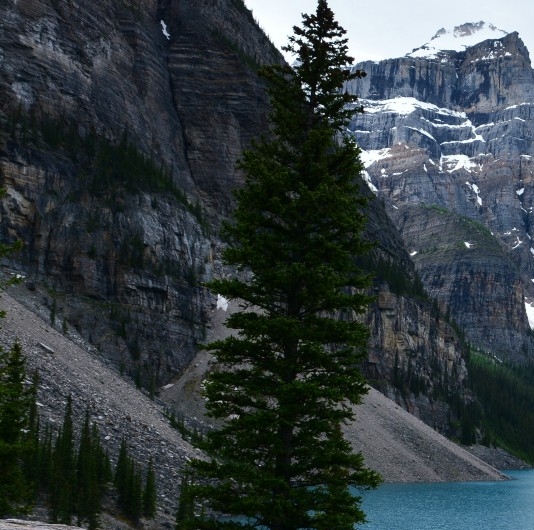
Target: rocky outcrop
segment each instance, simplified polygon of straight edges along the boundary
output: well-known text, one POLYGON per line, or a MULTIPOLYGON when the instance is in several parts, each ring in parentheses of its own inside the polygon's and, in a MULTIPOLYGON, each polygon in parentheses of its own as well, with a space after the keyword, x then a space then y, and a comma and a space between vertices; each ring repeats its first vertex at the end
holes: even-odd
POLYGON ((368 77, 354 81, 349 88, 363 98, 364 114, 355 116, 350 127, 363 151, 362 157, 370 184, 379 197, 386 202, 386 210, 400 231, 428 293, 464 330, 469 341, 483 349, 518 360, 524 360, 534 353, 525 305, 534 295, 531 279, 534 273, 534 254, 531 243, 532 190, 534 145, 534 74, 526 48, 515 32, 502 38, 483 41, 462 51, 443 51, 428 57, 406 57, 355 66, 368 71, 368 77))
POLYGON ((397 213, 398 226, 414 254, 412 258, 428 291, 441 305, 442 313, 450 315, 462 326, 469 341, 498 355, 505 353, 508 358, 522 362, 528 359, 531 349, 526 331, 529 327, 524 304, 524 289, 521 275, 495 237, 480 223, 443 209, 421 206, 414 206, 397 213))
POLYGON ((235 161, 251 139, 266 129, 267 97, 256 71, 259 65, 282 60, 241 1, 180 2, 148 0, 89 2, 45 0, 6 2, 2 7, 0 98, 0 184, 8 193, 0 207, 2 240, 22 239, 26 246, 11 264, 34 282, 47 284, 50 312, 57 312, 127 373, 137 373, 144 382, 160 384, 187 365, 203 337, 210 297, 199 285, 214 274, 217 252, 212 233, 231 204, 231 191, 240 181, 235 161))
MULTIPOLYGON (((67 398, 72 397, 75 426, 88 412, 91 422, 97 425, 106 449, 115 463, 123 439, 127 440, 129 452, 143 466, 151 456, 155 465, 158 496, 158 511, 154 520, 143 520, 143 528, 155 530, 174 526, 183 469, 188 459, 200 456, 199 451, 191 447, 169 423, 160 400, 151 400, 134 386, 132 381, 126 382, 106 359, 74 332, 61 333, 48 325, 48 309, 42 303, 41 290, 29 291, 25 286, 16 286, 0 296, 0 308, 8 311, 0 329, 0 347, 10 347, 16 338, 20 341, 26 356, 29 373, 39 368, 40 374, 38 405, 42 425, 48 424, 55 428, 61 423, 67 398)), ((380 472, 385 482, 473 480, 501 480, 505 477, 493 468, 448 440, 372 388, 361 405, 355 408, 356 421, 346 427, 346 435, 356 450, 363 453, 367 465, 380 472)), ((176 409, 185 411, 198 417, 198 424, 186 423, 190 429, 201 425, 204 405, 197 390, 210 363, 205 352, 200 352, 179 383, 169 384, 160 392, 167 402, 176 402, 176 409), (191 406, 190 397, 196 398, 196 407, 191 406)), ((47 524, 36 520, 0 520, 0 530, 67 530, 74 527, 47 524)), ((132 527, 113 513, 103 513, 99 526, 105 530, 127 530, 132 527)), ((221 328, 224 310, 214 310, 212 332, 220 334, 226 332, 221 328)), ((27 517, 48 521, 47 510, 39 506, 37 511, 27 517)), ((493 456, 486 451, 484 458, 493 456)))
POLYGON ((9 348, 16 339, 21 345, 26 359, 26 367, 28 375, 38 371, 39 379, 37 402, 41 425, 49 425, 54 432, 62 422, 68 397, 72 398, 73 416, 76 427, 81 426, 86 413, 99 430, 104 447, 115 465, 122 440, 127 440, 129 453, 143 468, 151 456, 155 467, 158 496, 158 522, 171 526, 174 522, 182 471, 188 460, 200 454, 171 426, 162 406, 137 389, 132 380, 124 380, 110 362, 74 332, 61 333, 48 324, 47 308, 42 303, 42 297, 39 290, 31 292, 21 286, 11 290, 12 297, 4 292, 0 298, 0 306, 7 314, 0 328, 0 347, 9 348))
POLYGON ((377 100, 387 100, 400 97, 409 97, 441 107, 464 111, 470 115, 487 115, 495 110, 522 103, 534 102, 533 74, 528 51, 518 34, 514 32, 500 39, 487 40, 468 48, 464 51, 442 51, 439 57, 403 57, 376 62, 366 61, 355 65, 354 69, 365 70, 367 74, 366 78, 352 80, 348 87, 350 91, 366 99, 377 100))

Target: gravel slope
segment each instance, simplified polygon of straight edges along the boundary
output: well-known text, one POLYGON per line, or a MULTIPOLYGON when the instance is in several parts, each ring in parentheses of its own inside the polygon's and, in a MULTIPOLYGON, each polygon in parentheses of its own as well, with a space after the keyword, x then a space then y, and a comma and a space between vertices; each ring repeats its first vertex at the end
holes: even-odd
MULTIPOLYGON (((450 441, 374 389, 371 388, 362 405, 355 408, 356 421, 345 429, 347 437, 357 451, 361 451, 368 466, 380 472, 386 482, 411 482, 489 480, 499 480, 506 478, 503 474, 464 449, 450 441)), ((170 386, 162 391, 163 399, 185 414, 189 413, 200 419, 203 415, 203 401, 199 396, 200 385, 211 365, 211 357, 204 352, 200 352, 187 371, 170 386)), ((211 318, 211 328, 208 340, 225 338, 230 332, 223 326, 228 313, 213 306, 211 318)), ((236 309, 231 303, 227 311, 232 311, 236 309)), ((488 457, 492 457, 492 452, 485 452, 488 457)))
POLYGON ((441 435, 374 389, 370 389, 369 393, 365 396, 363 405, 355 409, 356 421, 346 428, 346 435, 356 449, 361 451, 368 466, 380 472, 384 480, 392 482, 422 482, 488 480, 502 480, 505 476, 485 462, 441 435))
MULTIPOLYGON (((39 369, 41 380, 39 398, 41 414, 53 422, 60 422, 63 415, 66 398, 70 394, 77 405, 75 412, 82 415, 88 407, 113 453, 124 435, 129 441, 132 452, 145 462, 150 454, 157 461, 157 471, 161 483, 168 483, 160 493, 169 514, 173 511, 181 470, 187 459, 198 453, 167 423, 160 407, 109 367, 103 357, 78 340, 79 344, 50 327, 46 321, 46 313, 38 294, 27 292, 22 286, 0 295, 0 309, 7 309, 7 316, 0 324, 0 344, 9 345, 16 339, 20 341, 28 361, 28 370, 39 369)), ((442 436, 374 389, 370 389, 361 406, 355 407, 356 421, 346 428, 346 435, 356 449, 362 452, 368 466, 380 472, 386 482, 426 481, 495 480, 505 478, 502 474, 472 454, 442 436)), ((161 398, 187 415, 201 421, 203 414, 203 402, 197 391, 211 362, 206 353, 201 352, 185 374, 173 384, 161 390, 161 398)), ((219 338, 227 333, 223 325, 225 313, 214 308, 211 335, 219 338)))
POLYGON ((24 305, 6 293, 0 295, 0 308, 7 311, 6 317, 0 320, 0 344, 8 348, 16 339, 20 342, 27 360, 27 373, 31 375, 37 368, 40 378, 38 397, 39 411, 43 419, 57 425, 61 425, 68 396, 72 396, 73 414, 81 424, 86 410, 90 410, 92 422, 97 424, 112 458, 117 455, 122 439, 127 439, 131 455, 144 467, 151 455, 154 460, 161 511, 160 517, 174 519, 182 469, 188 458, 199 453, 170 426, 159 406, 107 365, 104 359, 96 352, 82 347, 49 326, 41 316, 29 310, 40 311, 42 307, 37 296, 24 293, 21 288, 10 289, 10 293, 24 295, 24 305))

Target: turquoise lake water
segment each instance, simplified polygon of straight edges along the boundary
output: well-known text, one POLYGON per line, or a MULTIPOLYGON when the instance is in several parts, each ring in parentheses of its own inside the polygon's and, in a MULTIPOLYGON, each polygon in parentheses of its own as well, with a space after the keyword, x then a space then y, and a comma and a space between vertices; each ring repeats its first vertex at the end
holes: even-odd
POLYGON ((363 508, 367 516, 368 523, 358 526, 358 530, 534 530, 534 470, 505 472, 513 480, 494 482, 444 483, 426 484, 384 484, 374 491, 364 494, 363 508))

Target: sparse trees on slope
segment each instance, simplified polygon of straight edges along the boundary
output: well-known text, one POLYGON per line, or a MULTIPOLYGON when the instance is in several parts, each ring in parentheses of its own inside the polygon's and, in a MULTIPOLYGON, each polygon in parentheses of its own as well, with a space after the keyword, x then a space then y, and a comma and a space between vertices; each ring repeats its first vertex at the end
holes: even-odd
POLYGON ((355 98, 342 90, 345 82, 363 73, 348 71, 347 41, 326 1, 319 0, 315 14, 304 15, 302 27, 295 27, 287 49, 297 54, 297 67, 274 66, 265 70, 272 103, 272 137, 258 141, 239 163, 246 177, 245 186, 238 191, 234 222, 223 229, 229 244, 223 259, 242 273, 242 278, 213 281, 211 289, 241 303, 242 310, 231 315, 225 323, 239 334, 208 345, 221 367, 206 380, 207 409, 212 416, 224 423, 208 435, 202 446, 209 458, 193 462, 193 475, 198 481, 187 489, 208 515, 180 523, 182 528, 267 528, 271 530, 319 529, 351 530, 364 519, 359 500, 348 487, 374 487, 380 479, 364 466, 362 455, 354 453, 342 434, 341 425, 353 419, 352 405, 359 403, 367 388, 358 367, 367 343, 368 332, 353 316, 364 311, 369 300, 361 291, 369 281, 355 265, 353 257, 367 251, 368 245, 363 239, 365 200, 360 193, 360 161, 354 141, 342 135, 345 123, 354 111, 355 98), (220 519, 220 514, 231 515, 232 519, 220 519))

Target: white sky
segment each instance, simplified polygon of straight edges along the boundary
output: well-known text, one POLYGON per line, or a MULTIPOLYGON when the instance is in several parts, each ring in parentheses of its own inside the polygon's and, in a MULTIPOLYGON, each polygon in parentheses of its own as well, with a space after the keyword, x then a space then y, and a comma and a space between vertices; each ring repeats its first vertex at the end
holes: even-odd
MULTIPOLYGON (((430 40, 438 30, 444 27, 448 29, 466 22, 477 22, 482 20, 508 32, 517 31, 529 50, 532 62, 534 58, 534 2, 530 0, 441 0, 437 2, 430 0, 387 0, 380 2, 373 0, 329 0, 329 6, 334 12, 337 20, 348 32, 350 50, 353 57, 358 61, 368 59, 375 60, 402 56, 430 40)), ((246 5, 252 10, 257 21, 277 47, 286 44, 288 35, 292 34, 292 27, 301 23, 301 13, 314 13, 317 5, 316 0, 245 0, 246 5)))

